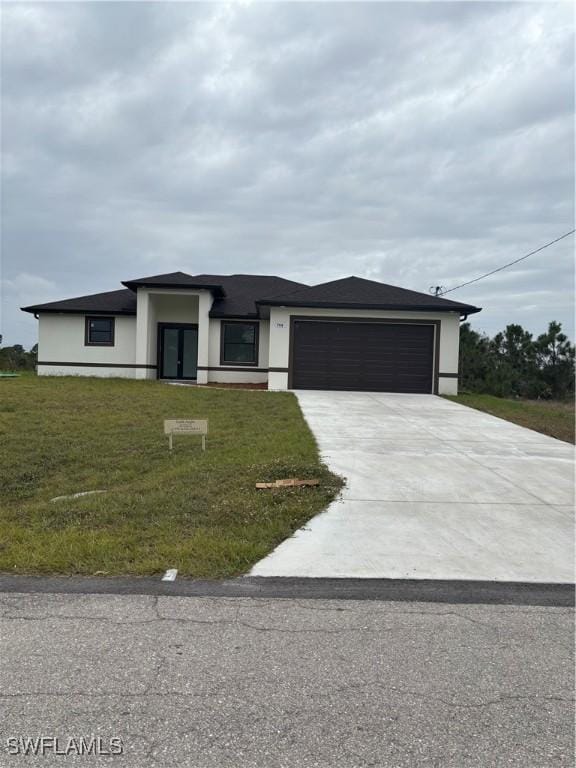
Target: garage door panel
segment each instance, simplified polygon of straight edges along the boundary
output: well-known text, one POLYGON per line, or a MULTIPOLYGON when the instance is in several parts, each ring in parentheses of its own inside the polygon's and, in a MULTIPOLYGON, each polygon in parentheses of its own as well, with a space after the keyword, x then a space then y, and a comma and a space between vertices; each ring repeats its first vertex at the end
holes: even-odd
POLYGON ((434 331, 434 325, 341 322, 337 321, 295 321, 294 326, 292 360, 293 388, 328 389, 428 393, 432 392, 434 331))

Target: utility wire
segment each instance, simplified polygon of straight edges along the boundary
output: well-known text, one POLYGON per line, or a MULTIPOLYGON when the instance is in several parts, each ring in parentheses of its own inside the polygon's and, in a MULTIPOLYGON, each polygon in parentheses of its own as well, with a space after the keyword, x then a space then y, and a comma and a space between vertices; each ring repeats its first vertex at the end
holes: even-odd
POLYGON ((565 238, 573 234, 576 230, 573 229, 552 241, 511 262, 500 267, 472 280, 468 281, 457 286, 443 291, 437 295, 441 296, 481 280, 505 269, 547 248, 565 238))

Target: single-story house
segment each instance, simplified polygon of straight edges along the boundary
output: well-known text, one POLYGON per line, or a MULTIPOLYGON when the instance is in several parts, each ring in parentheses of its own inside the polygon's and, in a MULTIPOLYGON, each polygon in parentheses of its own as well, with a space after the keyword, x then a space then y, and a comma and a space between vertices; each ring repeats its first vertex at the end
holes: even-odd
POLYGON ((124 289, 22 308, 39 318, 38 374, 43 375, 84 375, 231 383, 267 383, 270 389, 324 389, 422 393, 457 393, 458 378, 459 322, 481 309, 477 307, 356 277, 347 277, 311 287, 279 277, 252 275, 193 275, 177 272, 122 282, 124 289))

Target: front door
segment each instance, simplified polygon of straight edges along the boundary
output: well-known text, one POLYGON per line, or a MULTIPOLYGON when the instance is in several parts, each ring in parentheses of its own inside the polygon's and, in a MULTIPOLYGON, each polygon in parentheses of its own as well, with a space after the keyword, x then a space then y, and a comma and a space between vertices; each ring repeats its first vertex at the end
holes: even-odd
POLYGON ((158 323, 158 377, 164 379, 197 379, 198 329, 197 325, 168 323, 158 323))

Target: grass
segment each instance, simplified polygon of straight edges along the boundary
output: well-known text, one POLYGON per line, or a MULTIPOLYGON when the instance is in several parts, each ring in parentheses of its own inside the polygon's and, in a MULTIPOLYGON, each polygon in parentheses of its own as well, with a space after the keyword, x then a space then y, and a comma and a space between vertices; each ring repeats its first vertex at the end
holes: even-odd
POLYGON ((291 393, 175 387, 156 382, 61 377, 37 377, 30 374, 0 382, 0 571, 16 573, 97 574, 156 574, 174 566, 183 575, 206 578, 231 576, 243 572, 334 499, 343 483, 320 462, 315 441, 301 414, 296 398, 291 393), (175 436, 171 455, 162 428, 164 418, 208 418, 209 432, 206 453, 200 450, 200 437, 175 436), (293 476, 320 478, 320 487, 256 491, 254 483, 293 476), (52 497, 105 488, 108 493, 55 502, 52 497))
POLYGON ((485 412, 566 442, 575 443, 575 411, 574 402, 568 401, 539 401, 506 399, 484 394, 461 394, 457 396, 449 396, 448 399, 485 412))

